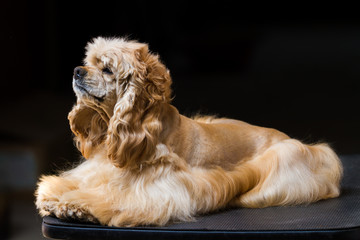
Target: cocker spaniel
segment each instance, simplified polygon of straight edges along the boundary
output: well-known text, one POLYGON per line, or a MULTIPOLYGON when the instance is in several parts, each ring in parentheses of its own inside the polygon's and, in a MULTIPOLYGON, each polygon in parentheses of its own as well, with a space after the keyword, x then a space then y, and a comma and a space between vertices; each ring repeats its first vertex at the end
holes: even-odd
POLYGON ((41 176, 36 193, 36 205, 42 216, 53 215, 59 218, 72 218, 80 220, 97 222, 104 225, 115 226, 162 225, 176 221, 191 221, 198 215, 228 207, 239 207, 258 208, 309 203, 320 200, 339 196, 339 184, 342 174, 342 167, 338 157, 327 144, 306 145, 277 130, 255 126, 241 121, 223 118, 205 117, 188 118, 180 114, 176 108, 171 105, 171 78, 169 72, 157 55, 149 52, 148 45, 120 38, 104 38, 100 37, 87 44, 86 50, 85 65, 75 68, 73 78, 73 88, 78 100, 68 116, 71 129, 75 136, 76 145, 86 160, 73 169, 54 176, 41 176))

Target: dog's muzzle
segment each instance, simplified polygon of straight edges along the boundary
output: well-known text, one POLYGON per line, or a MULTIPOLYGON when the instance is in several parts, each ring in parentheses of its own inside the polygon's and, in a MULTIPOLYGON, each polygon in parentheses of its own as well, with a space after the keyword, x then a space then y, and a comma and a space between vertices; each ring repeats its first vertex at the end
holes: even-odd
POLYGON ((83 67, 76 67, 74 70, 74 74, 73 78, 76 80, 82 80, 87 74, 86 68, 85 70, 83 67))
POLYGON ((74 70, 73 80, 73 84, 74 90, 79 90, 84 93, 89 94, 86 84, 84 83, 84 79, 87 74, 87 72, 85 68, 81 67, 76 67, 74 70))
POLYGON ((85 94, 92 97, 98 101, 101 102, 103 101, 106 95, 106 92, 102 91, 99 89, 95 88, 87 83, 85 78, 88 73, 88 72, 85 67, 77 67, 74 69, 73 82, 73 88, 76 94, 77 93, 81 93, 81 95, 85 94))

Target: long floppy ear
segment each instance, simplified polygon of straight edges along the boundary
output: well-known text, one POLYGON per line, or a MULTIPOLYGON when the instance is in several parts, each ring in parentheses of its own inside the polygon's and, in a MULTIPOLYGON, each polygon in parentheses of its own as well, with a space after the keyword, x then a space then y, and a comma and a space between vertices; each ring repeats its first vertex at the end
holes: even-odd
POLYGON ((104 141, 106 136, 107 127, 106 123, 97 112, 80 101, 78 100, 77 104, 73 108, 68 115, 71 130, 75 135, 75 142, 78 149, 82 154, 85 158, 89 158, 94 149, 104 141))
POLYGON ((151 54, 147 53, 146 55, 141 55, 144 57, 140 60, 143 61, 146 66, 146 73, 144 86, 145 92, 145 99, 149 100, 147 108, 155 104, 162 103, 169 103, 171 100, 171 86, 172 82, 169 71, 165 66, 160 60, 158 55, 151 54))
POLYGON ((144 164, 152 164, 155 159, 155 152, 162 129, 161 117, 162 113, 162 105, 170 102, 171 88, 170 90, 171 80, 168 70, 159 60, 159 56, 149 54, 147 45, 143 44, 138 44, 134 56, 135 62, 132 63, 131 76, 125 92, 119 97, 114 109, 114 113, 109 123, 107 142, 108 148, 108 155, 116 167, 128 167, 134 169, 139 169, 144 164))

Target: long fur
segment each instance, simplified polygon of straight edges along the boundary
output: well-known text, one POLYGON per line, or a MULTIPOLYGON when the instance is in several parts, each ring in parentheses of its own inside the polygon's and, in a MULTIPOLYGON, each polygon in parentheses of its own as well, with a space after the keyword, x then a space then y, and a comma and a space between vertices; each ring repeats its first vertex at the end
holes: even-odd
POLYGON ((320 200, 340 196, 339 184, 342 174, 342 166, 337 156, 327 144, 306 145, 276 130, 254 126, 241 121, 208 117, 188 118, 180 114, 171 104, 171 78, 169 72, 156 55, 150 52, 146 44, 120 39, 109 39, 98 37, 88 44, 84 67, 80 67, 88 73, 79 80, 74 76, 74 90, 78 98, 77 103, 69 114, 70 127, 74 134, 77 147, 86 160, 75 168, 55 176, 44 176, 40 179, 36 193, 36 205, 42 216, 54 215, 60 218, 73 218, 86 221, 92 221, 111 226, 165 225, 172 221, 192 221, 196 215, 205 213, 228 207, 244 207, 257 208, 309 203, 320 200), (75 85, 82 83, 83 89, 75 85), (103 71, 110 68, 111 73, 103 71))

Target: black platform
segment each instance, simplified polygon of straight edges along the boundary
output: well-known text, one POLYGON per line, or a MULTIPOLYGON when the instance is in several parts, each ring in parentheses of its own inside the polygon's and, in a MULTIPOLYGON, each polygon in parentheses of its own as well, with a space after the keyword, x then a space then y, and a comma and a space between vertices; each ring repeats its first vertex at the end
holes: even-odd
POLYGON ((339 198, 322 201, 305 206, 283 207, 274 207, 262 209, 239 209, 223 211, 205 216, 198 217, 196 222, 186 223, 179 223, 164 227, 149 227, 119 228, 63 221, 52 217, 44 217, 42 228, 45 237, 57 239, 126 239, 135 240, 139 239, 150 240, 167 239, 171 240, 184 239, 208 240, 217 239, 336 239, 360 239, 360 155, 341 156, 344 167, 344 178, 342 182, 342 193, 339 198))

